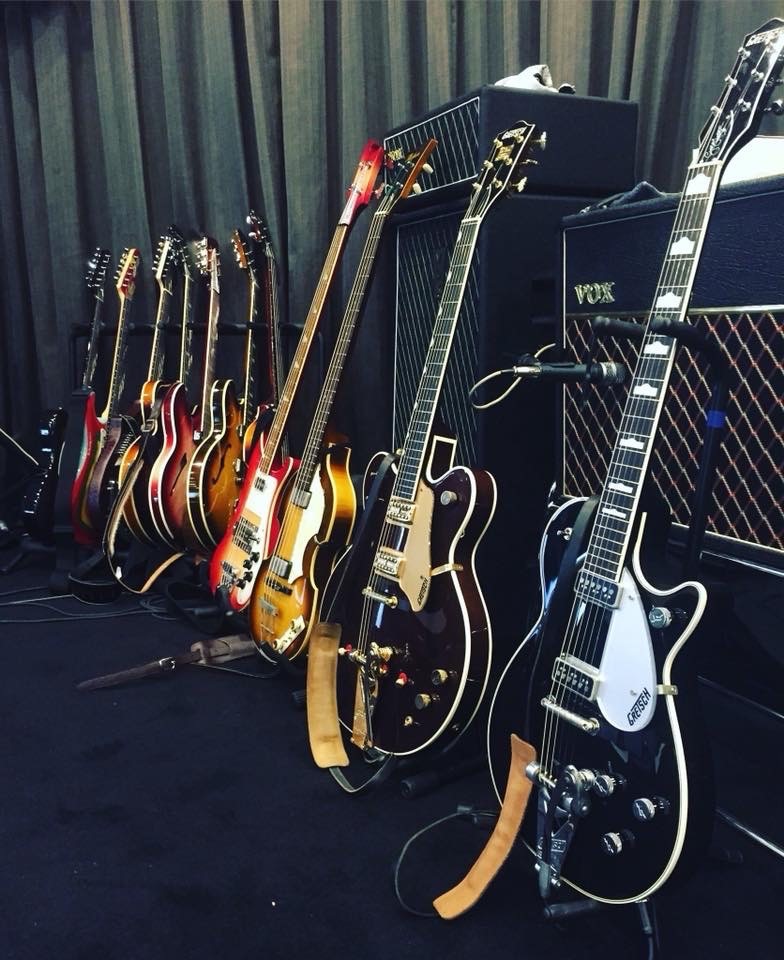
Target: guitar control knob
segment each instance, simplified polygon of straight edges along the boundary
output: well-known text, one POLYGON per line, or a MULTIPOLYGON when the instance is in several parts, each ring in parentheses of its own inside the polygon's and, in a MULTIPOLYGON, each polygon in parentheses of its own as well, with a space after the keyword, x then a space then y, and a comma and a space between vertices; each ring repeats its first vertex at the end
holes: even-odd
POLYGON ((416 710, 423 710, 429 707, 433 701, 433 696, 426 694, 420 693, 415 696, 414 703, 416 710))
POLYGON ((458 497, 457 493, 451 490, 444 490, 440 496, 440 502, 442 506, 447 506, 457 501, 458 497))
POLYGON ((242 565, 244 569, 248 570, 253 566, 251 558, 247 558, 243 561, 242 565))
POLYGON ((403 723, 404 727, 411 727, 414 723, 414 718, 410 715, 406 715, 403 719, 403 723))
POLYGON ((601 774, 596 777, 592 784, 592 788, 597 795, 603 798, 606 798, 612 795, 617 785, 616 779, 608 774, 601 774))
POLYGON ((395 684, 401 687, 407 686, 408 681, 408 677, 406 673, 400 672, 395 680, 395 684))
POLYGON ((671 611, 667 608, 658 606, 652 608, 649 612, 648 617, 650 625, 656 629, 664 629, 669 626, 673 618, 671 611))
POLYGON ((632 810, 634 817, 639 821, 647 822, 653 819, 658 811, 656 805, 650 798, 640 798, 633 801, 632 810))
POLYGON ((624 847, 623 839, 619 833, 615 832, 608 832, 603 835, 601 840, 604 853, 609 856, 616 856, 622 852, 624 847))
POLYGON ((449 672, 443 669, 434 669, 431 674, 431 683, 435 686, 440 686, 446 683, 449 678, 449 672))

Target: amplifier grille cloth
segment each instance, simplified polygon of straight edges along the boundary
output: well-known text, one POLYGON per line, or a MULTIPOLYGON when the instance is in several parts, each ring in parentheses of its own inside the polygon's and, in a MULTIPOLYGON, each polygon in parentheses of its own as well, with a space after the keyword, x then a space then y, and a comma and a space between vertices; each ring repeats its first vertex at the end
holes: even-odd
MULTIPOLYGON (((714 501, 709 511, 707 532, 755 546, 784 552, 784 494, 781 471, 784 464, 784 367, 784 313, 744 312, 701 314, 697 311, 690 313, 689 321, 715 335, 733 366, 724 442, 718 457, 714 501)), ((710 394, 701 357, 696 364, 687 350, 679 348, 652 462, 652 475, 669 505, 676 523, 687 525, 700 454, 706 408, 710 394)), ((564 445, 562 489, 569 496, 581 496, 602 490, 628 389, 626 385, 600 390, 593 386, 564 389, 564 445)), ((583 360, 587 355, 590 333, 589 318, 568 318, 565 328, 567 359, 583 360)), ((595 360, 623 360, 632 370, 637 350, 627 341, 601 337, 594 352, 595 360)), ((622 319, 641 321, 645 318, 626 316, 622 319)))
MULTIPOLYGON (((445 277, 463 214, 454 213, 400 226, 397 232, 397 284, 393 426, 394 448, 403 445, 433 328, 445 277)), ((478 312, 478 285, 479 253, 477 249, 471 267, 449 359, 437 415, 458 437, 458 463, 473 467, 478 461, 476 414, 467 398, 467 393, 476 378, 479 327, 478 312)))
POLYGON ((383 144, 386 151, 400 150, 404 154, 417 149, 431 136, 438 140, 438 146, 432 155, 430 162, 434 173, 419 178, 423 194, 442 187, 469 179, 474 179, 478 168, 479 97, 476 97, 412 126, 386 137, 383 144))

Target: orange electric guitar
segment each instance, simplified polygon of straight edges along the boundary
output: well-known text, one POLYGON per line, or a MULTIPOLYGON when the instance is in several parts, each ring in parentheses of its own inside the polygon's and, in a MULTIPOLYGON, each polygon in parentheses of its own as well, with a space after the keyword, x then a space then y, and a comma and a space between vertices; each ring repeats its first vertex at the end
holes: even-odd
POLYGON ((331 284, 351 226, 361 209, 369 202, 383 161, 383 148, 370 141, 364 149, 354 180, 348 192, 348 200, 335 231, 286 381, 280 395, 278 407, 267 435, 254 448, 231 525, 212 555, 209 577, 213 591, 222 593, 225 602, 235 609, 242 609, 249 602, 254 581, 261 564, 275 544, 278 530, 277 516, 283 485, 295 468, 294 459, 280 457, 281 444, 291 407, 331 284))

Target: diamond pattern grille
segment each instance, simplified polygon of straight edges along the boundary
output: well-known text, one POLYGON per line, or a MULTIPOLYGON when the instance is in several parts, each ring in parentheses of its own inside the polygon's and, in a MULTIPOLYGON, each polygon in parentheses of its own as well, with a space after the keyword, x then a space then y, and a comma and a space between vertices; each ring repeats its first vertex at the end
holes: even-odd
MULTIPOLYGON (((784 313, 761 312, 709 313, 692 312, 688 320, 716 337, 734 370, 724 440, 718 457, 714 501, 709 510, 707 531, 718 536, 781 552, 777 562, 784 562, 784 400, 784 313)), ((688 525, 710 390, 700 359, 696 363, 688 351, 680 347, 651 463, 652 475, 678 524, 688 525)), ((628 389, 625 385, 600 390, 591 386, 564 388, 564 428, 561 484, 568 496, 587 495, 602 490, 628 389)), ((584 360, 588 353, 589 318, 568 318, 565 330, 566 359, 584 360)), ((637 349, 628 341, 607 337, 597 341, 593 355, 594 360, 622 360, 633 370, 637 349)), ((641 322, 643 317, 623 317, 641 322)))

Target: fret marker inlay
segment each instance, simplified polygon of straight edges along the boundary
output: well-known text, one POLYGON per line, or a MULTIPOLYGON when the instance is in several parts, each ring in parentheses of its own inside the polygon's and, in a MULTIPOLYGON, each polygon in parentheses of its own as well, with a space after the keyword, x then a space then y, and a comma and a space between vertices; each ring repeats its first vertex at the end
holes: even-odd
POLYGON ((626 520, 627 516, 624 512, 611 507, 603 507, 601 511, 603 514, 620 519, 626 520))
POLYGON ((631 495, 634 491, 634 488, 631 486, 617 481, 609 482, 608 489, 631 495))
POLYGON ((656 307, 663 309, 676 309, 680 306, 682 298, 670 291, 657 298, 656 307))
POLYGON ((709 192, 711 185, 711 178, 702 172, 698 172, 689 182, 686 187, 685 192, 685 196, 699 195, 703 195, 709 192))
POLYGON ((619 446, 626 447, 630 449, 639 450, 644 450, 644 444, 638 440, 634 438, 625 438, 619 441, 619 446))
POLYGON ((657 389, 648 383, 642 383, 634 388, 633 395, 649 398, 655 398, 658 392, 657 389))
POLYGON ((660 341, 654 341, 645 346, 643 353, 651 355, 663 356, 667 356, 671 349, 665 344, 660 341))
POLYGON ((670 253, 671 256, 679 256, 683 255, 690 256, 694 251, 696 244, 686 236, 684 235, 671 246, 670 253))

